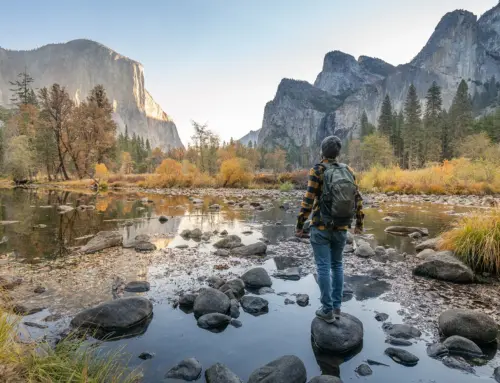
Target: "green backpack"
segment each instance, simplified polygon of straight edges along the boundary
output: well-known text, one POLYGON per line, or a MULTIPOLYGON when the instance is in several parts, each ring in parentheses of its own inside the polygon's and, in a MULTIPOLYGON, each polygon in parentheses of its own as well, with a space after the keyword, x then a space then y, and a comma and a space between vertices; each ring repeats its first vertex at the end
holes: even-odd
POLYGON ((322 192, 319 200, 320 214, 321 220, 327 227, 340 226, 351 226, 352 220, 355 214, 355 197, 358 189, 356 185, 354 176, 345 164, 337 163, 323 163, 324 168, 322 192))

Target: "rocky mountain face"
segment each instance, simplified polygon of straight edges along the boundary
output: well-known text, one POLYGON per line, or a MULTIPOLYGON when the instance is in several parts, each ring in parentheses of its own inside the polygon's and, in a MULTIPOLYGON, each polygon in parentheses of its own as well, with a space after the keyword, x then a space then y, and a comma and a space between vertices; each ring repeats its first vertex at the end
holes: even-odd
POLYGON ((258 144, 258 136, 260 132, 260 129, 256 130, 252 130, 244 136, 238 140, 242 145, 248 146, 251 141, 252 143, 252 145, 257 144, 258 144))
MULTIPOLYGON (((282 141, 306 145, 317 144, 327 133, 337 132, 344 137, 349 136, 356 137, 359 133, 360 122, 362 113, 366 112, 370 122, 376 124, 384 97, 389 94, 394 107, 399 110, 403 107, 410 84, 414 84, 421 102, 425 103, 425 95, 434 80, 442 87, 443 105, 447 109, 451 104, 459 83, 463 79, 468 83, 471 96, 485 91, 484 84, 494 76, 500 79, 500 4, 484 14, 480 19, 468 11, 458 10, 446 14, 441 20, 425 46, 411 62, 395 67, 379 59, 362 56, 357 60, 350 55, 338 51, 334 51, 326 54, 323 67, 313 86, 303 82, 295 82, 312 95, 314 88, 324 91, 334 97, 329 105, 322 105, 321 110, 316 109, 315 105, 310 103, 311 109, 307 109, 308 116, 304 114, 304 108, 292 106, 286 96, 286 92, 280 91, 281 83, 274 99, 266 105, 262 128, 259 135, 259 145, 271 146, 277 143, 272 137, 281 137, 282 141), (317 118, 307 118, 312 114, 317 118)), ((310 150, 317 151, 317 147, 310 150)))
POLYGON ((33 88, 50 87, 54 82, 64 86, 75 102, 83 101, 95 85, 102 84, 105 88, 108 96, 114 107, 114 118, 118 125, 120 132, 124 133, 127 125, 130 136, 134 133, 150 140, 152 147, 159 147, 164 150, 182 146, 175 124, 145 89, 143 69, 141 64, 121 55, 98 43, 87 40, 76 40, 63 44, 52 44, 28 51, 14 51, 0 48, 0 105, 9 106, 11 94, 9 81, 15 80, 18 73, 23 72, 26 65, 27 70, 34 79, 33 88))

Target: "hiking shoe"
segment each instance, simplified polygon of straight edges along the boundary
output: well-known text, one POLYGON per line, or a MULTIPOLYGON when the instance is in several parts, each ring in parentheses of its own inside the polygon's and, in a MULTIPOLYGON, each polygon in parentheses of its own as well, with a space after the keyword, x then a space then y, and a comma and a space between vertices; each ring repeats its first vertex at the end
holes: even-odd
POLYGON ((336 320, 340 319, 341 313, 341 309, 339 308, 334 308, 333 311, 333 315, 336 320))
POLYGON ((334 322, 335 322, 335 318, 333 314, 333 311, 327 312, 329 313, 324 312, 322 308, 321 308, 316 311, 316 316, 321 319, 330 324, 334 322))

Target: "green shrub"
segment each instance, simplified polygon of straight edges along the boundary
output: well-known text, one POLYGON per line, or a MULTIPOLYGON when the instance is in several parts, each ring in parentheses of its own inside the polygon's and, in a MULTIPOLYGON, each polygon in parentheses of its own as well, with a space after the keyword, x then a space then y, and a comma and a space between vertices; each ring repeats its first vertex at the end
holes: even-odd
POLYGON ((281 183, 279 187, 279 190, 282 192, 288 192, 294 189, 294 186, 292 182, 286 181, 288 182, 281 183))

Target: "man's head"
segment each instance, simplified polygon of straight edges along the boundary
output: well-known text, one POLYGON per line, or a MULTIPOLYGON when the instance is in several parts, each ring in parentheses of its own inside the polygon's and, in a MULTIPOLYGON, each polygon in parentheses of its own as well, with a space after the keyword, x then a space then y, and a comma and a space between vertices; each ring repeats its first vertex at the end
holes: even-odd
POLYGON ((332 136, 325 137, 323 140, 321 144, 321 154, 323 158, 331 159, 335 159, 339 154, 342 146, 341 141, 337 136, 332 136))

